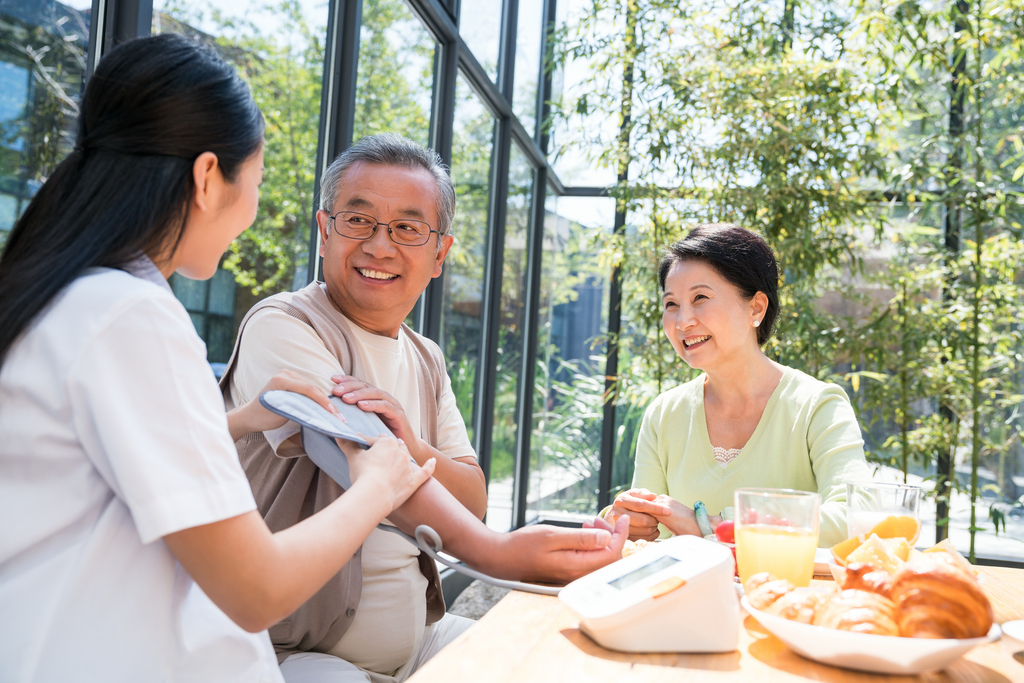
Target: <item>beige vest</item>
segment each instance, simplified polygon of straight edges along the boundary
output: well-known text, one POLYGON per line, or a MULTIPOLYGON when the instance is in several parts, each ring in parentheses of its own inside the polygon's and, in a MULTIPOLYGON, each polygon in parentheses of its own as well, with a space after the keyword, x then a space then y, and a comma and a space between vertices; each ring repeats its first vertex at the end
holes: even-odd
MULTIPOLYGON (((236 443, 240 461, 249 479, 259 510, 271 531, 276 532, 287 528, 321 510, 342 495, 343 489, 327 476, 306 456, 284 458, 278 457, 262 433, 256 432, 245 436, 236 443)), ((361 550, 312 597, 287 618, 271 627, 269 633, 280 661, 294 652, 311 651, 325 652, 338 643, 351 624, 359 604, 362 583, 361 550)), ((229 387, 246 324, 255 312, 267 307, 274 307, 312 327, 346 372, 358 378, 365 378, 362 359, 356 351, 350 324, 331 303, 318 282, 313 282, 302 290, 274 295, 254 306, 241 322, 235 346, 220 383, 227 409, 233 408, 229 387)), ((420 421, 423 438, 435 448, 438 444, 437 415, 446 367, 438 345, 402 325, 415 349, 420 392, 420 421)), ((428 582, 426 593, 427 624, 436 622, 444 615, 445 607, 436 565, 425 554, 419 554, 419 567, 428 582)))

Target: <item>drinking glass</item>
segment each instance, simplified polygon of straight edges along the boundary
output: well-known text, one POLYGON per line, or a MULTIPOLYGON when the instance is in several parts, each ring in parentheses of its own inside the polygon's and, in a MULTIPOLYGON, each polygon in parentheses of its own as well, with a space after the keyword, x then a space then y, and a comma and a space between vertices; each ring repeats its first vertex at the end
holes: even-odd
POLYGON ((818 545, 820 494, 789 489, 741 488, 735 491, 735 545, 740 580, 745 583, 753 574, 768 572, 779 578, 788 580, 796 587, 808 586, 813 575, 815 551, 818 545))
POLYGON ((907 517, 916 521, 916 531, 907 540, 912 543, 916 541, 920 528, 920 505, 923 491, 919 486, 891 483, 865 482, 847 483, 847 516, 848 538, 869 533, 881 522, 889 517, 907 517))

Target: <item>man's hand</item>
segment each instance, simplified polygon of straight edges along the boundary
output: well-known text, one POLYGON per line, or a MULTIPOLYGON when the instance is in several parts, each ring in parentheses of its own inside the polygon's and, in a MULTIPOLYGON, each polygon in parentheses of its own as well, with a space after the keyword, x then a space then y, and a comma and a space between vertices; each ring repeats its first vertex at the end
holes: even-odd
POLYGON ((583 529, 569 529, 545 525, 532 525, 511 532, 506 539, 515 549, 516 557, 531 558, 521 576, 521 580, 560 583, 567 583, 622 558, 623 547, 628 535, 629 523, 628 516, 622 515, 614 526, 599 518, 585 524, 583 529))
POLYGON ((263 392, 274 390, 286 390, 307 396, 336 416, 343 420, 337 409, 322 390, 313 384, 304 380, 295 371, 283 370, 272 378, 256 395, 252 400, 229 411, 227 417, 232 438, 236 442, 248 433, 269 431, 283 426, 287 419, 264 408, 258 398, 263 392))
POLYGON ((386 392, 364 381, 348 375, 336 375, 331 378, 336 384, 333 393, 341 398, 346 403, 356 405, 363 411, 376 413, 395 436, 404 441, 414 459, 420 463, 419 453, 421 441, 418 435, 414 433, 403 408, 395 398, 386 392))

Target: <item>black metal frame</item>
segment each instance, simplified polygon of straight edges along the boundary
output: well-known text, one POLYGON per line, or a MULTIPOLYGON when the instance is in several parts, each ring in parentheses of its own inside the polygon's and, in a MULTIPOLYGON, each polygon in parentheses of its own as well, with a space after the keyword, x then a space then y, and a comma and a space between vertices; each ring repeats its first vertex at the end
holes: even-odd
MULTIPOLYGON (((528 253, 525 283, 526 289, 524 300, 526 312, 523 329, 524 340, 523 361, 519 382, 520 390, 517 400, 517 444, 514 469, 512 519, 513 527, 525 526, 528 502, 534 395, 539 333, 540 292, 543 266, 543 249, 547 192, 549 185, 547 164, 535 168, 533 191, 533 203, 527 242, 528 253)), ((547 118, 551 96, 551 74, 545 71, 542 57, 538 81, 535 131, 540 150, 546 155, 549 138, 543 123, 547 118)), ((545 0, 542 11, 541 56, 545 54, 549 31, 553 29, 555 21, 556 0, 545 0)))
POLYGON ((96 63, 101 56, 118 44, 136 37, 151 35, 153 4, 152 0, 93 0, 91 14, 96 20, 90 22, 89 56, 87 70, 87 75, 92 73, 96 63))

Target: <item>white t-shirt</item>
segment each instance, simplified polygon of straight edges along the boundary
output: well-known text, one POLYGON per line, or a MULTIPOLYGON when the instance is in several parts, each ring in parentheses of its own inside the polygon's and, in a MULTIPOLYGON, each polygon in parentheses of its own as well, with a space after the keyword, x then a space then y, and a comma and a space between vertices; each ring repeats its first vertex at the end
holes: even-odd
MULTIPOLYGON (((403 665, 416 652, 423 638, 426 616, 425 590, 428 582, 418 569, 418 549, 397 535, 375 529, 363 544, 362 563, 363 578, 360 606, 347 632, 329 652, 367 670, 388 674, 403 665)), ((254 313, 246 325, 230 385, 231 398, 236 405, 252 399, 280 369, 290 369, 329 392, 334 386, 329 377, 346 372, 309 325, 271 306, 254 313)), ((373 334, 350 322, 366 376, 361 379, 393 396, 404 409, 414 432, 424 437, 420 423, 419 388, 415 350, 403 329, 397 339, 373 334)), ((438 450, 450 458, 475 457, 451 387, 450 378, 445 375, 438 417, 438 450)), ((291 447, 283 442, 299 429, 292 423, 265 435, 279 455, 286 455, 291 447)))
POLYGON ((144 258, 132 265, 138 277, 119 270, 94 269, 71 284, 11 348, 0 375, 0 681, 127 681, 282 681, 267 633, 247 634, 209 600, 170 553, 161 537, 176 531, 237 516, 257 507, 229 434, 221 396, 188 315, 151 262, 144 258))

